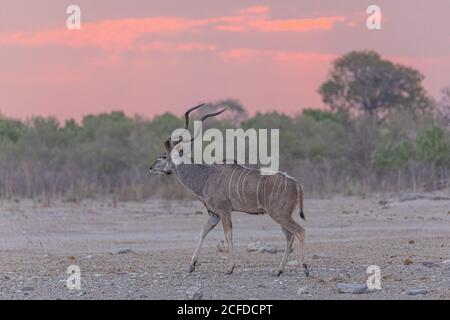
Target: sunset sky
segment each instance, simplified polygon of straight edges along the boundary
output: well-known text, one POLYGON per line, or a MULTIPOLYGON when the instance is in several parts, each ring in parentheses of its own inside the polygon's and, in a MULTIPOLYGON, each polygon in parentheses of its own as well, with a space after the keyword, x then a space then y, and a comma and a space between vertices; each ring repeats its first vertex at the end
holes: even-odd
POLYGON ((411 1, 405 0, 374 1, 356 0, 337 1, 323 0, 244 1, 214 0, 130 0, 126 1, 106 0, 3 0, 0 5, 0 112, 4 115, 23 119, 35 115, 53 115, 61 119, 114 110, 123 110, 130 115, 137 113, 148 117, 168 111, 179 114, 188 106, 201 102, 229 98, 239 99, 250 112, 276 110, 292 114, 304 108, 322 106, 317 90, 326 77, 332 60, 352 50, 374 49, 385 57, 417 68, 425 75, 425 86, 433 96, 438 97, 441 89, 450 84, 450 0, 411 1), (372 31, 366 28, 367 7, 372 4, 380 5, 383 17, 382 30, 372 31), (82 30, 67 30, 66 25, 66 8, 73 3, 81 7, 82 30))

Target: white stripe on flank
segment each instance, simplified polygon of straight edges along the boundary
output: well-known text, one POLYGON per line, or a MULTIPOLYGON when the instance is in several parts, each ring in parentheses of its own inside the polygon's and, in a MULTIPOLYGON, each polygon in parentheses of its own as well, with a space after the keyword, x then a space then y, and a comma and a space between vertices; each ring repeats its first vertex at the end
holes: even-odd
POLYGON ((245 195, 245 191, 244 189, 245 185, 245 181, 247 177, 250 173, 251 171, 247 169, 247 172, 243 179, 242 184, 242 189, 241 187, 242 192, 242 196, 244 201, 246 200, 245 195))
POLYGON ((236 168, 234 169, 233 169, 229 182, 228 190, 229 194, 229 198, 231 202, 231 184, 234 173, 235 172, 237 168, 236 168))
POLYGON ((241 199, 241 196, 239 192, 239 184, 242 176, 245 172, 246 169, 244 169, 239 176, 238 181, 237 179, 236 190, 239 201, 243 201, 241 199))
POLYGON ((272 187, 271 193, 269 199, 269 208, 271 205, 271 200, 273 195, 274 189, 279 179, 279 177, 277 174, 276 177, 272 187))
POLYGON ((279 196, 281 186, 282 182, 282 180, 283 176, 281 174, 281 179, 279 184, 278 185, 276 193, 276 196, 279 196))
POLYGON ((260 208, 259 197, 259 190, 260 182, 263 176, 261 175, 260 174, 260 178, 259 178, 256 190, 257 198, 257 206, 258 210, 260 208))
POLYGON ((265 204, 266 196, 266 192, 265 194, 266 189, 266 185, 268 178, 269 177, 271 176, 266 176, 265 183, 264 181, 263 194, 263 205, 267 205, 265 204))
POLYGON ((282 173, 285 175, 285 176, 294 180, 296 180, 296 179, 289 175, 285 172, 282 173))

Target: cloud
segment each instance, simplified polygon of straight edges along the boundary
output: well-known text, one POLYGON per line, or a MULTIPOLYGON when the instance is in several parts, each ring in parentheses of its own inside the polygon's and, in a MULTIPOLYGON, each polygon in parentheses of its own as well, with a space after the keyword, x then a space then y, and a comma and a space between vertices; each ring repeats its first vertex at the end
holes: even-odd
POLYGON ((202 52, 210 52, 218 50, 215 45, 211 44, 195 42, 172 43, 168 42, 148 42, 150 43, 139 44, 138 49, 142 52, 162 52, 166 53, 173 52, 195 52, 193 51, 202 52))
POLYGON ((239 15, 237 19, 225 21, 215 26, 217 30, 233 32, 249 32, 253 31, 260 32, 306 32, 316 30, 328 31, 337 23, 346 21, 346 17, 342 16, 333 16, 310 18, 286 19, 271 19, 268 17, 269 9, 267 6, 255 6, 238 10, 239 15))
MULTIPOLYGON (((283 19, 273 20, 268 17, 269 8, 265 6, 256 6, 247 8, 240 9, 236 15, 206 18, 166 17, 157 17, 114 19, 104 20, 82 24, 81 30, 69 30, 65 28, 53 28, 28 32, 19 31, 11 32, 0 32, 0 46, 27 46, 32 47, 43 46, 94 47, 109 50, 130 50, 135 48, 135 43, 142 37, 149 34, 156 34, 160 36, 177 35, 187 32, 209 31, 234 32, 306 32, 316 30, 328 31, 337 23, 346 21, 344 16, 335 16, 300 19, 283 19)), ((187 46, 185 50, 194 50, 199 48, 195 46, 187 46)))
POLYGON ((336 55, 311 52, 290 51, 283 51, 263 50, 244 48, 237 48, 221 52, 220 57, 227 63, 246 63, 258 61, 260 59, 269 59, 276 62, 329 62, 333 60, 337 57, 336 55))
POLYGON ((341 16, 332 16, 330 17, 326 17, 307 19, 299 19, 277 20, 266 20, 264 19, 252 21, 249 23, 249 27, 252 29, 263 32, 305 32, 315 30, 330 30, 336 22, 345 22, 345 17, 341 16))
POLYGON ((81 30, 55 29, 51 29, 34 32, 18 32, 0 33, 0 45, 6 46, 8 45, 31 46, 59 45, 73 47, 97 47, 105 49, 113 49, 126 50, 131 49, 134 42, 141 36, 154 33, 163 34, 175 33, 188 30, 207 24, 207 20, 196 20, 172 17, 155 17, 151 18, 102 20, 98 22, 88 23, 83 24, 81 30))
POLYGON ((269 8, 268 7, 263 5, 258 5, 260 6, 255 6, 243 8, 238 11, 240 15, 244 15, 259 14, 266 14, 269 12, 269 8))

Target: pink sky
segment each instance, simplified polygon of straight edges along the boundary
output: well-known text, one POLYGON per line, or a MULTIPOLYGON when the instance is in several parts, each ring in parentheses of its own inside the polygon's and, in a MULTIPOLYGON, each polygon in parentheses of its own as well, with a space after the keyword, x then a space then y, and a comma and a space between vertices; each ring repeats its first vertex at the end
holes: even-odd
POLYGON ((123 110, 128 114, 151 116, 168 111, 179 114, 188 106, 200 102, 231 98, 239 99, 250 112, 276 110, 292 114, 304 108, 323 106, 316 90, 326 78, 332 60, 352 50, 373 49, 386 57, 419 69, 426 77, 425 86, 433 96, 438 97, 440 89, 450 85, 450 0, 416 1, 376 1, 354 0, 340 1, 314 0, 255 1, 201 0, 180 1, 170 0, 134 0, 126 1, 104 0, 42 0, 36 1, 4 0, 0 8, 0 112, 7 116, 25 118, 35 115, 53 115, 62 119, 113 110, 123 110), (384 20, 380 31, 371 31, 366 28, 366 9, 372 3, 381 7, 384 20), (82 29, 73 31, 66 29, 66 8, 71 4, 80 5, 82 15, 82 29))

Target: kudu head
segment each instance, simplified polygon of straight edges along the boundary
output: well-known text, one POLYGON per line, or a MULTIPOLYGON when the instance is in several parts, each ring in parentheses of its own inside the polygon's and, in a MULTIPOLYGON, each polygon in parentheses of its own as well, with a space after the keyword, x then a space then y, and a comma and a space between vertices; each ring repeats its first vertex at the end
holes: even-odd
MULTIPOLYGON (((175 166, 174 162, 172 160, 172 152, 175 146, 182 142, 182 137, 179 137, 178 141, 172 141, 170 136, 164 143, 165 152, 161 154, 149 168, 150 173, 154 173, 169 174, 173 173, 175 166)), ((196 106, 189 109, 185 112, 185 125, 184 129, 188 131, 189 123, 189 114, 193 111, 203 106, 203 102, 202 104, 196 106)), ((220 111, 204 115, 204 116, 199 120, 203 122, 206 118, 217 116, 223 112, 228 108, 225 108, 220 111)), ((195 133, 197 134, 188 142, 192 142, 196 139, 199 132, 195 133)), ((180 148, 179 152, 181 153, 184 151, 180 148)), ((182 154, 179 155, 182 156, 182 154)))

